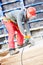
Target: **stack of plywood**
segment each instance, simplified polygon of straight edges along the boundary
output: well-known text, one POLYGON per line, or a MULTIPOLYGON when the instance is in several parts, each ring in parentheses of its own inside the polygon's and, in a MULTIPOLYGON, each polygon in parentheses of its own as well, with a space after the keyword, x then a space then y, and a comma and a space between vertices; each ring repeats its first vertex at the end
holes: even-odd
POLYGON ((7 5, 3 5, 4 10, 7 10, 15 8, 20 6, 20 3, 18 2, 16 3, 9 4, 7 5))
POLYGON ((38 27, 43 26, 43 21, 39 22, 30 23, 30 27, 33 28, 34 28, 38 27))
POLYGON ((2 0, 2 3, 11 2, 13 2, 14 3, 9 4, 3 5, 4 10, 7 10, 12 9, 16 7, 19 7, 20 6, 20 2, 16 2, 15 4, 14 1, 17 1, 15 0, 10 1, 12 0, 2 0))
POLYGON ((41 45, 40 43, 39 45, 33 46, 29 48, 30 47, 24 48, 23 56, 22 54, 22 60, 23 64, 21 64, 21 52, 15 55, 8 58, 4 58, 0 61, 1 65, 43 65, 43 44, 41 45))
MULTIPOLYGON (((12 0, 2 0, 2 3, 9 2, 12 0)), ((11 1, 15 1, 17 0, 13 0, 11 1)))

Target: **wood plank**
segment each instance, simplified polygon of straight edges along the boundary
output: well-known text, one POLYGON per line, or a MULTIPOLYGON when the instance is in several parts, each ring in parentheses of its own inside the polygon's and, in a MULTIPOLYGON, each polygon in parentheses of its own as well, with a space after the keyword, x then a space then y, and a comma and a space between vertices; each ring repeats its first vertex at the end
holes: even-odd
POLYGON ((30 31, 33 31, 43 29, 43 26, 39 27, 33 28, 30 28, 30 31))
MULTIPOLYGON (((29 48, 30 47, 25 48, 27 47, 24 48, 23 56, 22 60, 23 58, 23 64, 26 65, 43 65, 43 43, 42 45, 40 44, 38 45, 36 45, 29 48)), ((2 59, 1 61, 1 65, 21 65, 21 51, 19 54, 12 56, 8 58, 2 59)))

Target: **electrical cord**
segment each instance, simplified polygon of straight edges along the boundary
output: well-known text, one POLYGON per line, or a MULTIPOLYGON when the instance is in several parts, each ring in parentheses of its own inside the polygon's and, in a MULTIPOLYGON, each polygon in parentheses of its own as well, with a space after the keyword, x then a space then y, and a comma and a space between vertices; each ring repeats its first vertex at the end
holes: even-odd
POLYGON ((23 52, 27 42, 27 40, 25 40, 23 47, 21 54, 21 65, 23 65, 23 52))
MULTIPOLYGON (((25 65, 23 63, 23 52, 26 45, 24 45, 21 53, 21 65, 25 65)), ((24 44, 25 44, 29 41, 27 39, 24 44)), ((30 45, 30 47, 31 47, 31 46, 30 45)))
POLYGON ((21 65, 23 65, 23 55, 24 47, 23 47, 21 55, 21 65))
MULTIPOLYGON (((23 65, 23 52, 26 45, 25 44, 29 41, 25 39, 24 40, 24 44, 21 54, 21 65, 23 65)), ((25 35, 27 35, 27 32, 25 28, 24 33, 25 31, 25 35)))

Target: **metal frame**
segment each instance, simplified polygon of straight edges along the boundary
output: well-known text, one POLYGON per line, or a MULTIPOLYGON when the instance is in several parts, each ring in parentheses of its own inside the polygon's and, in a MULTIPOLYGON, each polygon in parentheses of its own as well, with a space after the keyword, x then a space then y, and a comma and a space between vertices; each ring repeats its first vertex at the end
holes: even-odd
MULTIPOLYGON (((2 3, 1 2, 0 6, 13 3, 18 2, 23 2, 23 0, 16 0, 14 1, 2 3)), ((38 3, 31 4, 23 7, 27 8, 33 6, 37 6, 43 4, 43 2, 38 2, 40 3, 38 3)), ((20 9, 22 7, 16 7, 18 8, 14 8, 9 10, 1 11, 4 13, 12 11, 15 9, 20 9)), ((43 18, 40 19, 32 20, 31 23, 34 22, 42 21, 43 19, 43 18)), ((40 10, 36 11, 36 15, 37 14, 43 13, 43 10, 40 10)), ((22 24, 23 24, 23 23, 22 22, 22 24)))

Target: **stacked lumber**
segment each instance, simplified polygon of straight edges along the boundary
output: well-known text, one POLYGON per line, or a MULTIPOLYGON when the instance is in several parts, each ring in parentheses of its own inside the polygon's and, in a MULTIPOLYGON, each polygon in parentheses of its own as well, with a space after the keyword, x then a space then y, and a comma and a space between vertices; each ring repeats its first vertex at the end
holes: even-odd
POLYGON ((17 0, 2 0, 4 10, 10 10, 20 6, 20 2, 14 2, 17 0), (6 4, 9 3, 11 4, 6 4), (5 5, 4 6, 4 4, 5 4, 5 5))

